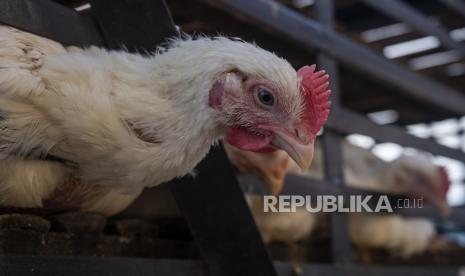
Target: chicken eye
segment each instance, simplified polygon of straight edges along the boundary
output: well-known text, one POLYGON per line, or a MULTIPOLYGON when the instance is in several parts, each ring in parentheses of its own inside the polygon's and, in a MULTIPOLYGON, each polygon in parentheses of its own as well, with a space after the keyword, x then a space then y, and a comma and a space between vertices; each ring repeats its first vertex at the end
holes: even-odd
POLYGON ((260 86, 257 90, 257 97, 261 104, 268 106, 273 106, 274 104, 274 97, 272 93, 265 89, 261 87, 260 86))

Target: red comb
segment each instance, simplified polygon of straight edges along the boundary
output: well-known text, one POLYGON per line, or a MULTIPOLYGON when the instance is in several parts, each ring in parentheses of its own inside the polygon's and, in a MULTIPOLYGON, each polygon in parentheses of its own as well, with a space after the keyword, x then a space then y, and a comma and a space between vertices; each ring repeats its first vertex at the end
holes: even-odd
POLYGON ((331 91, 327 89, 329 84, 328 80, 329 76, 323 70, 315 72, 316 64, 309 66, 304 66, 298 70, 297 74, 300 80, 301 92, 304 97, 305 105, 304 113, 302 117, 307 124, 312 134, 316 135, 326 121, 329 115, 329 109, 330 103, 329 98, 331 91))

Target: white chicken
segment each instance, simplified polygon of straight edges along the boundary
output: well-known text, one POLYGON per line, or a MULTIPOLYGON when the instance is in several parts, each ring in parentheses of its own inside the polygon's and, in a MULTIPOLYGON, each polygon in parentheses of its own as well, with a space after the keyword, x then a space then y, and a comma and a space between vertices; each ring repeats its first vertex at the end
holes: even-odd
POLYGON ((101 49, 94 47, 87 49, 72 48, 68 49, 57 43, 7 26, 0 26, 0 204, 21 207, 65 207, 111 215, 125 208, 143 189, 189 173, 207 153, 211 145, 221 138, 240 149, 254 151, 270 151, 283 148, 301 167, 307 167, 312 160, 314 137, 326 120, 329 112, 328 76, 322 71, 315 72, 315 66, 306 66, 296 72, 288 62, 256 46, 236 39, 203 37, 196 39, 173 39, 169 46, 150 56, 101 49), (37 159, 45 156, 64 161, 60 163, 37 159))
MULTIPOLYGON (((360 158, 357 165, 349 161, 354 167, 346 169, 347 175, 346 179, 348 186, 361 188, 374 191, 402 195, 415 199, 423 198, 425 202, 431 203, 437 207, 446 215, 449 211, 446 197, 449 185, 449 181, 444 168, 436 166, 429 157, 421 153, 411 154, 403 154, 397 159, 390 163, 380 160, 369 151, 347 144, 346 149, 347 158, 355 159, 360 158), (363 177, 364 171, 371 171, 375 173, 367 178, 363 177)), ((425 251, 436 236, 436 227, 431 219, 416 217, 405 217, 398 215, 384 215, 356 213, 349 215, 349 226, 351 241, 358 246, 368 248, 379 248, 387 250, 394 256, 405 258, 425 251)))
POLYGON ((255 222, 258 229, 264 242, 268 243, 276 241, 284 243, 292 247, 296 242, 308 239, 311 233, 317 225, 317 219, 316 214, 308 212, 304 207, 296 208, 295 212, 288 213, 272 212, 263 212, 263 196, 251 194, 246 194, 245 196, 255 222))
MULTIPOLYGON (((368 150, 344 143, 344 169, 345 181, 348 186, 379 192, 385 192, 409 196, 413 198, 423 198, 446 212, 448 208, 446 197, 449 182, 444 168, 438 167, 431 162, 430 158, 422 154, 410 155, 404 154, 395 161, 388 163, 378 158, 368 150)), ((407 257, 424 251, 435 236, 436 232, 434 225, 430 220, 422 218, 407 218, 397 215, 385 215, 350 213, 349 218, 349 229, 352 242, 360 247, 383 248, 396 255, 403 257, 407 257)), ((290 243, 309 237, 316 224, 316 215, 308 212, 301 208, 295 213, 263 213, 263 204, 257 196, 248 195, 251 209, 264 240, 290 243)), ((302 172, 288 157, 290 164, 286 166, 274 165, 285 163, 283 156, 235 151, 227 151, 229 155, 240 171, 257 174, 265 181, 274 179, 266 185, 273 187, 273 194, 279 193, 284 183, 284 177, 276 179, 265 174, 285 176, 287 172, 292 171, 296 173, 317 178, 323 178, 323 162, 321 148, 316 146, 314 161, 310 170, 302 172), (268 160, 275 158, 275 162, 268 160)))

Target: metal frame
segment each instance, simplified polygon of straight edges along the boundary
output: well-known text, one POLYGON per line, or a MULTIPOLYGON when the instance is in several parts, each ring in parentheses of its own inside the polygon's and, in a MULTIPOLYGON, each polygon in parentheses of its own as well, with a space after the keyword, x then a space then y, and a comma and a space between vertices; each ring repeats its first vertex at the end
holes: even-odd
MULTIPOLYGON (((58 273, 100 275, 109 273, 125 275, 131 274, 144 275, 162 274, 177 275, 204 275, 207 269, 212 275, 294 275, 293 265, 286 263, 272 263, 255 227, 239 187, 222 149, 215 149, 198 167, 200 173, 196 179, 186 178, 169 184, 181 210, 184 214, 207 267, 193 260, 151 260, 120 258, 13 256, 0 256, 0 272, 4 274, 33 272, 37 275, 48 275, 58 273)), ((332 166, 326 166, 325 179, 308 186, 309 180, 289 177, 284 193, 307 194, 318 189, 335 194, 358 192, 343 186, 342 176, 341 135, 355 132, 371 136, 380 141, 389 141, 426 150, 438 154, 465 161, 465 153, 439 145, 432 141, 410 136, 398 127, 376 125, 363 116, 342 108, 338 98, 338 60, 355 67, 380 80, 401 88, 400 93, 448 113, 457 115, 465 113, 465 98, 457 91, 410 71, 399 65, 386 60, 367 48, 359 45, 332 31, 333 9, 331 1, 317 0, 317 6, 319 23, 303 16, 274 1, 254 0, 202 0, 237 16, 242 20, 251 21, 303 45, 321 50, 324 54, 319 55, 319 61, 332 76, 333 109, 324 137, 325 162, 332 166)), ((68 44, 81 46, 96 45, 119 49, 123 44, 130 50, 151 50, 164 36, 177 34, 163 1, 135 0, 120 0, 116 1, 92 0, 94 15, 100 26, 93 21, 47 0, 2 0, 0 4, 0 21, 68 44), (129 19, 133 25, 129 29, 126 23, 129 19)), ((345 217, 337 215, 332 220, 335 229, 332 233, 334 265, 303 265, 301 275, 321 275, 375 273, 379 275, 456 275, 458 268, 436 270, 416 268, 392 268, 362 267, 350 265, 350 247, 347 236, 347 222, 345 217)), ((411 14, 416 20, 421 20, 418 14, 411 14)), ((441 34, 443 42, 449 40, 441 34)), ((449 42, 448 46, 458 46, 449 42)), ((424 32, 431 34, 429 29, 424 32)))

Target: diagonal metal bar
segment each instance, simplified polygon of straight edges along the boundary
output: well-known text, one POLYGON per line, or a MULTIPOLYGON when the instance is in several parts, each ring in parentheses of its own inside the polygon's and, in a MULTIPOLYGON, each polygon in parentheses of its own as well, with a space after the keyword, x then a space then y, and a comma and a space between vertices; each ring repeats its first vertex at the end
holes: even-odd
POLYGON ((451 9, 458 13, 462 16, 465 17, 465 4, 463 1, 459 0, 439 0, 442 2, 451 9))
POLYGON ((274 276, 276 273, 270 258, 257 230, 236 177, 222 148, 215 148, 197 168, 199 173, 195 178, 187 177, 170 183, 172 192, 190 227, 192 233, 198 244, 200 253, 204 257, 212 275, 235 276, 239 275, 250 276, 265 275, 274 276))
POLYGON ((423 34, 437 37, 443 46, 452 50, 455 50, 463 56, 461 57, 465 57, 465 45, 452 39, 448 32, 449 31, 427 17, 410 6, 398 0, 389 0, 385 1, 373 0, 361 0, 366 4, 398 20, 405 22, 423 34))
POLYGON ((51 1, 45 0, 0 0, 0 22, 33 33, 58 41, 66 45, 83 46, 91 46, 89 45, 103 46, 103 41, 99 32, 98 27, 91 18, 82 16, 73 10, 51 1))
POLYGON ((436 143, 434 140, 421 138, 408 134, 404 130, 399 127, 390 125, 379 125, 364 116, 352 111, 344 109, 342 109, 332 113, 326 125, 326 127, 334 131, 344 134, 356 133, 369 136, 380 142, 393 142, 407 147, 411 147, 423 150, 431 153, 435 155, 440 155, 465 162, 465 153, 459 150, 450 148, 436 143))

